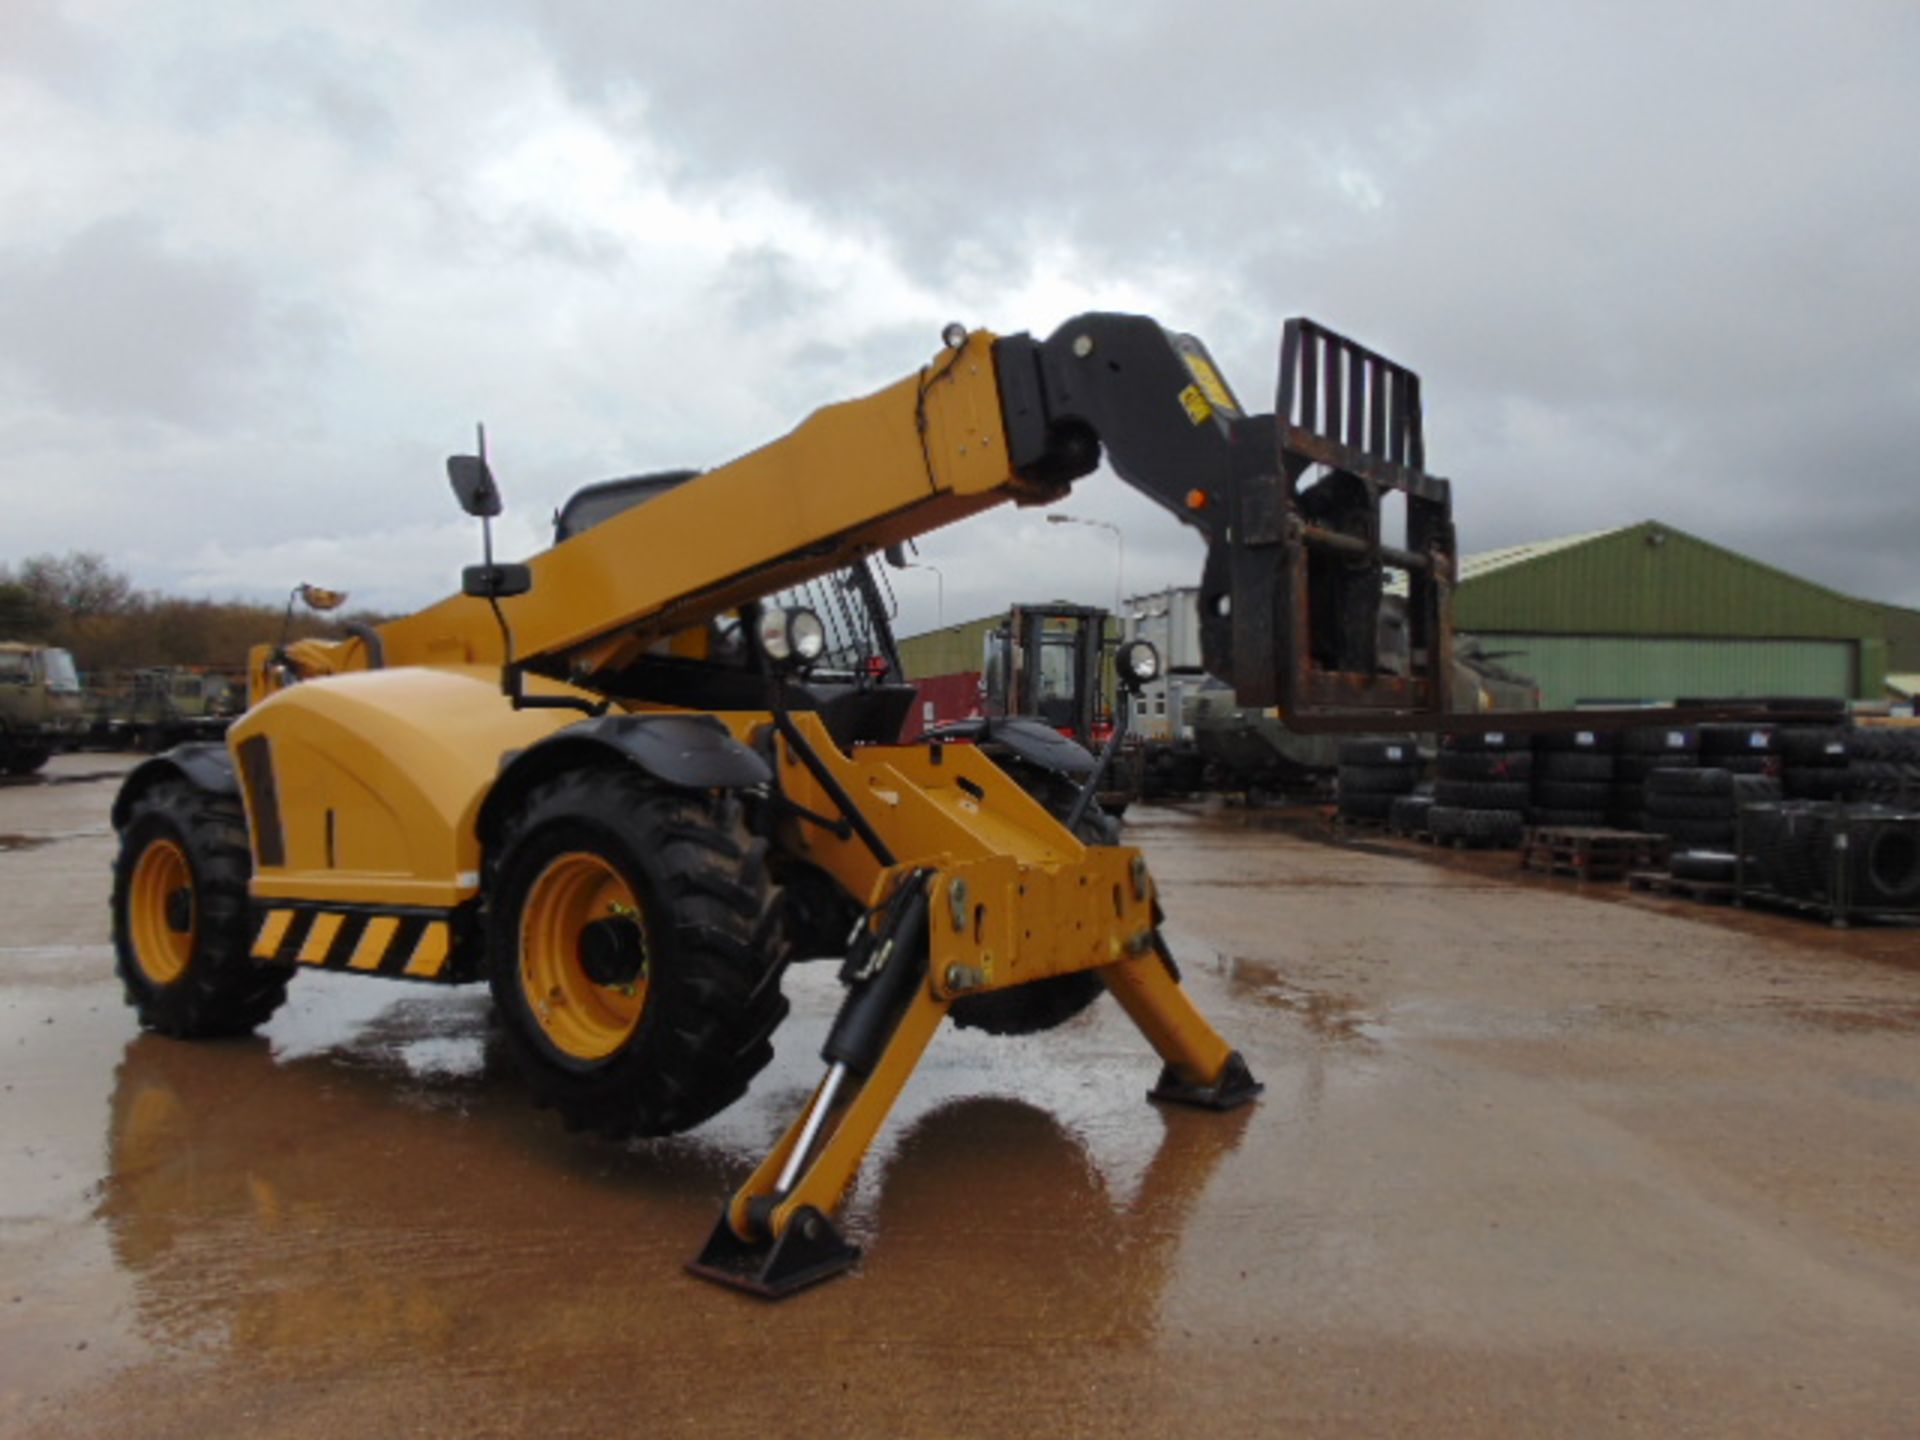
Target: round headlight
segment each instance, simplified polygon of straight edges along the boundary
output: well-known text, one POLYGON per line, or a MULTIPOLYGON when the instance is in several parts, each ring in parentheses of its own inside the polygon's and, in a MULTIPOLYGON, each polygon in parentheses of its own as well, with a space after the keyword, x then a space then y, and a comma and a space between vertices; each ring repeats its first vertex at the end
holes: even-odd
POLYGON ((792 655, 802 662, 811 662, 820 658, 826 647, 826 634, 824 625, 817 613, 807 608, 795 608, 788 612, 786 628, 792 655))
POLYGON ((1144 684, 1153 681, 1160 674, 1160 659, 1154 646, 1149 641, 1135 640, 1122 647, 1118 657, 1121 668, 1135 683, 1144 684))
POLYGON ((789 635, 788 614, 777 608, 768 607, 761 610, 756 627, 756 638, 762 652, 770 659, 776 662, 783 662, 790 658, 792 651, 789 635))

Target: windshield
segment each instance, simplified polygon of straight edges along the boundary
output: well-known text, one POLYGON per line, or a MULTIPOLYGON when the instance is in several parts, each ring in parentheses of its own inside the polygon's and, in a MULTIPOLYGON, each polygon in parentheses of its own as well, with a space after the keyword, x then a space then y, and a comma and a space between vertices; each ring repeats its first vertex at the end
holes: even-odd
POLYGON ((23 685, 29 682, 31 674, 28 656, 25 651, 0 651, 0 683, 23 685))
POLYGON ((1046 636, 1041 647, 1039 673, 1037 677, 1036 698, 1042 702, 1049 700, 1072 699, 1076 691, 1075 658, 1076 647, 1072 635, 1046 636))
POLYGON ((71 654, 63 649, 49 649, 42 652, 42 660, 48 690, 55 692, 77 693, 80 689, 79 679, 71 654))

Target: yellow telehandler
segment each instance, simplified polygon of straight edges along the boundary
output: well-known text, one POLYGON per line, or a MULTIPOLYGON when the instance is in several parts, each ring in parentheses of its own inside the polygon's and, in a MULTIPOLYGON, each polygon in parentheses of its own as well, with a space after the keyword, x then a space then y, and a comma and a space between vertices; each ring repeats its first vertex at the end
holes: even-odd
MULTIPOLYGON (((1094 799, 1119 733, 1097 755, 1034 720, 999 720, 970 743, 898 742, 912 699, 886 626, 885 556, 916 536, 1004 503, 1045 505, 1105 463, 1208 541, 1202 596, 1205 663, 1250 705, 1278 706, 1299 726, 1401 728, 1445 712, 1454 545, 1448 483, 1425 472, 1418 377, 1308 320, 1285 324, 1277 412, 1247 414, 1199 341, 1139 316, 1088 313, 1041 339, 948 328, 931 362, 877 394, 821 409, 784 438, 708 472, 674 471, 588 486, 557 515, 555 543, 523 565, 493 561, 490 521, 502 504, 484 452, 448 461, 455 495, 482 523, 487 555, 452 599, 345 639, 255 650, 250 705, 220 745, 184 745, 133 770, 113 806, 120 843, 111 908, 118 969, 142 1025, 179 1038, 246 1032, 269 1017, 302 967, 441 984, 488 982, 527 1085, 569 1125, 617 1137, 680 1132, 733 1103, 770 1058, 790 960, 838 957, 845 989, 814 1096, 727 1207, 693 1271, 762 1295, 780 1295, 843 1270, 858 1256, 831 1219, 872 1138, 942 1019, 1011 1035, 1050 1028, 1109 991, 1165 1063, 1152 1098, 1227 1109, 1261 1088, 1188 999, 1164 941, 1153 877, 1094 799), (1383 571, 1405 574, 1411 663, 1391 674, 1377 653, 1383 571), (1381 500, 1405 496, 1405 538, 1380 535, 1381 500)), ((1138 643, 1116 657, 1124 684, 1153 678, 1158 657, 1138 643)))

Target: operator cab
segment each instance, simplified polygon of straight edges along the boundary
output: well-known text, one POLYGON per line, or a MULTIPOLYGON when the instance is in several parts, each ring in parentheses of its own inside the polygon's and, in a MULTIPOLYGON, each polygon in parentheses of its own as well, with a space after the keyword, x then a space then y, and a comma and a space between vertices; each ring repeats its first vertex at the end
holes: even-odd
MULTIPOLYGON (((827 631, 823 654, 803 671, 783 678, 784 699, 791 709, 817 711, 840 744, 897 742, 916 691, 900 682, 901 667, 891 628, 892 598, 883 577, 865 558, 843 570, 763 600, 770 607, 811 610, 827 631)), ((653 653, 625 666, 618 674, 597 676, 596 686, 617 697, 709 710, 760 709, 765 703, 765 679, 755 670, 736 617, 727 616, 710 624, 701 653, 653 653)), ((560 544, 701 476, 700 469, 675 469, 619 478, 588 485, 575 492, 554 514, 554 544, 560 544)))
POLYGON ((1111 723, 1102 716, 1103 662, 1107 612, 1098 608, 1057 603, 1046 606, 1014 606, 1005 624, 989 632, 984 643, 982 677, 987 717, 1029 716, 1092 749, 1103 741, 1111 723))
POLYGON ((559 544, 600 524, 627 510, 657 497, 700 475, 698 469, 682 469, 618 478, 587 485, 574 493, 554 514, 554 544, 559 544))

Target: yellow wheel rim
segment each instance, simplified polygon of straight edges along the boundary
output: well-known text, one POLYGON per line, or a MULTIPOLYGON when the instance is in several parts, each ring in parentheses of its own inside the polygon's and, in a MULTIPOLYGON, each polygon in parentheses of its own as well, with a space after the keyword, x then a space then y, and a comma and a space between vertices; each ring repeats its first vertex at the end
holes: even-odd
POLYGON ((634 1033, 646 1004, 648 943, 637 900, 626 880, 604 859, 588 852, 567 852, 553 859, 532 883, 521 911, 519 977, 528 1010, 549 1040, 566 1055, 583 1061, 600 1060, 616 1052, 634 1033), (631 924, 630 942, 638 944, 638 974, 608 982, 594 979, 583 956, 583 939, 596 924, 604 935, 607 921, 631 924))
POLYGON ((197 930, 198 910, 190 866, 182 846, 171 840, 161 839, 151 842, 139 856, 132 879, 129 920, 136 963, 147 980, 160 987, 174 982, 184 973, 192 957, 197 930))

